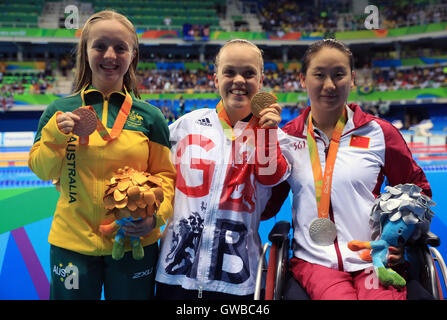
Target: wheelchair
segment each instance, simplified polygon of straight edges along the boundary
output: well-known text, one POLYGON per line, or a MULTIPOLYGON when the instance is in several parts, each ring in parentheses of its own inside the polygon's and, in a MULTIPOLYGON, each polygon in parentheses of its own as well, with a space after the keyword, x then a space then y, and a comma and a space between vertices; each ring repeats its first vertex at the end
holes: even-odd
MULTIPOLYGON (((255 300, 303 300, 310 299, 305 291, 293 277, 288 270, 289 251, 291 240, 289 236, 290 224, 288 221, 279 221, 273 227, 268 236, 269 243, 264 244, 261 256, 258 264, 254 297, 255 300), (262 279, 266 277, 265 296, 261 298, 262 286, 262 279), (268 264, 266 264, 266 255, 269 250, 269 255, 268 264)), ((409 263, 407 271, 408 280, 415 280, 429 294, 431 299, 438 300, 443 300, 442 285, 446 288, 447 270, 443 257, 435 247, 440 246, 440 238, 430 232, 416 242, 407 244, 406 249, 406 255, 409 263), (437 265, 442 275, 442 282, 438 272, 437 265)), ((407 292, 410 292, 409 287, 407 292)))

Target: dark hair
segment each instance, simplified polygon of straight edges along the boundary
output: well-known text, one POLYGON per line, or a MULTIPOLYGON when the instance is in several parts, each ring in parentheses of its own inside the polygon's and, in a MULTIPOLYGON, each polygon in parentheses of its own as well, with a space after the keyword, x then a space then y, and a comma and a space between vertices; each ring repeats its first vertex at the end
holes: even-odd
POLYGON ((310 45, 307 49, 302 59, 301 73, 305 75, 308 67, 310 63, 311 58, 324 47, 333 48, 337 49, 343 53, 349 58, 349 62, 351 71, 353 70, 354 66, 354 60, 353 55, 350 49, 342 42, 338 40, 332 39, 323 39, 325 40, 320 40, 310 45))

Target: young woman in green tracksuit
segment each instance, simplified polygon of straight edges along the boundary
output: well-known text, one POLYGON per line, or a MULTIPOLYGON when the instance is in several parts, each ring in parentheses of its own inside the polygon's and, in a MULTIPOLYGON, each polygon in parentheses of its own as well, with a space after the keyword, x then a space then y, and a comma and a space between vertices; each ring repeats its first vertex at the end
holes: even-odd
POLYGON ((50 299, 100 299, 103 286, 105 299, 149 299, 153 297, 155 267, 158 254, 157 240, 160 236, 160 228, 172 214, 172 203, 174 191, 175 171, 170 159, 169 129, 160 110, 139 99, 135 74, 138 62, 138 40, 134 27, 128 19, 114 11, 102 11, 91 16, 87 21, 82 32, 77 51, 75 93, 51 103, 42 114, 33 146, 30 152, 29 166, 42 180, 59 179, 61 194, 57 204, 49 236, 50 245, 51 280, 50 299), (161 178, 164 199, 155 215, 124 227, 127 236, 140 237, 144 250, 144 259, 134 261, 128 245, 123 260, 112 260, 113 237, 104 236, 99 230, 99 226, 109 221, 103 201, 106 186, 116 170, 128 166, 140 171, 144 171, 161 178), (96 131, 89 136, 88 144, 79 143, 80 138, 71 131, 80 118, 73 111, 82 106, 92 106, 107 132, 96 131), (130 110, 123 112, 126 105, 130 110))

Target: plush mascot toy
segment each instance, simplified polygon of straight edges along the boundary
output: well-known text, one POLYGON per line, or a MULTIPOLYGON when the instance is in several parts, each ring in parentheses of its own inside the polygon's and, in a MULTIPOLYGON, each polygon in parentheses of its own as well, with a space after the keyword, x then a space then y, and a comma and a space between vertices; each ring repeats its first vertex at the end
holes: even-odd
MULTIPOLYGON (((138 221, 154 214, 163 200, 163 192, 161 186, 162 180, 145 172, 140 172, 126 166, 122 169, 118 169, 110 181, 105 192, 104 201, 105 208, 108 210, 107 214, 113 221, 109 223, 101 225, 99 231, 105 235, 111 235, 116 231, 112 252, 112 258, 119 261, 124 255, 125 232, 120 228, 127 223, 138 221)), ((144 256, 144 251, 139 238, 131 237, 131 241, 132 255, 135 260, 141 260, 144 256)))
POLYGON ((355 240, 348 243, 349 250, 358 251, 364 249, 369 249, 360 253, 361 258, 366 261, 372 261, 376 273, 381 283, 385 286, 391 285, 397 288, 405 286, 407 282, 400 275, 390 268, 386 268, 388 261, 388 250, 390 246, 397 247, 403 246, 409 239, 416 240, 429 231, 431 219, 433 214, 430 208, 436 204, 430 198, 421 193, 422 189, 414 184, 405 184, 403 185, 389 186, 385 187, 386 192, 382 193, 376 200, 372 209, 370 219, 370 225, 373 231, 372 235, 372 239, 376 239, 380 236, 378 240, 372 241, 361 241, 355 240))

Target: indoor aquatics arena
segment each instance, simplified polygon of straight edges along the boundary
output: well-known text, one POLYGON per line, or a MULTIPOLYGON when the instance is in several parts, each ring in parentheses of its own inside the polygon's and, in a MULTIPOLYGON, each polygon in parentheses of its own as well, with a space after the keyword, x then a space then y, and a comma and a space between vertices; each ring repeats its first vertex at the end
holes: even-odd
MULTIPOLYGON (((34 140, 41 114, 50 103, 73 93, 77 44, 85 21, 94 13, 106 9, 112 9, 125 15, 135 26, 139 42, 138 89, 143 99, 161 110, 170 124, 184 114, 200 108, 215 108, 220 99, 213 82, 214 59, 220 47, 229 40, 239 38, 250 40, 262 49, 264 56, 264 81, 262 90, 273 93, 282 107, 282 126, 299 115, 308 104, 309 100, 299 78, 302 56, 310 44, 320 39, 334 38, 346 43, 354 54, 355 84, 347 101, 356 103, 365 111, 390 122, 399 129, 418 165, 423 169, 432 189, 434 205, 430 230, 441 242, 428 243, 430 257, 435 261, 434 278, 438 299, 445 299, 447 294, 444 282, 445 272, 439 265, 447 255, 447 73, 447 0, 394 1, 338 0, 291 1, 287 0, 90 0, 72 1, 20 0, 0 1, 0 300, 49 300, 50 273, 60 273, 62 269, 50 265, 50 248, 48 237, 59 194, 52 181, 41 181, 28 167, 29 152, 34 140)), ((261 243, 269 243, 269 233, 277 221, 291 221, 292 198, 290 194, 276 217, 260 222, 261 243)))

